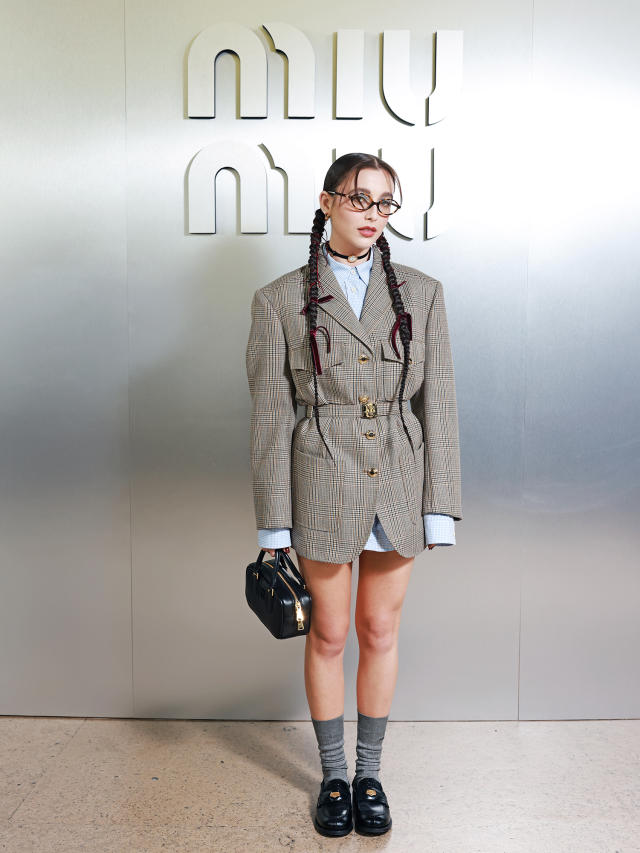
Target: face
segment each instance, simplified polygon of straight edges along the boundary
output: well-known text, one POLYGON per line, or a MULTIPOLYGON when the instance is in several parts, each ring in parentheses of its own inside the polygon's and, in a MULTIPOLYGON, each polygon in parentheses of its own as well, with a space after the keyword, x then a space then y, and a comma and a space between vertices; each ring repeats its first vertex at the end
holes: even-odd
MULTIPOLYGON (((363 254, 378 238, 386 226, 388 218, 380 215, 375 205, 365 211, 354 209, 347 197, 329 195, 326 191, 322 191, 319 198, 321 210, 330 215, 331 229, 330 243, 332 248, 344 254, 363 254)), ((348 195, 358 190, 366 192, 376 202, 384 197, 393 198, 393 180, 385 170, 366 168, 360 171, 356 184, 352 173, 337 190, 348 195)))

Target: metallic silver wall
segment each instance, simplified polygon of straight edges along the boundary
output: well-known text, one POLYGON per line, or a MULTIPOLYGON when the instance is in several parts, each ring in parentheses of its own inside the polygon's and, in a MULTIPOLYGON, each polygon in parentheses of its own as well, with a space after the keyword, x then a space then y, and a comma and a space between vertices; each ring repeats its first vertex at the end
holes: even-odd
MULTIPOLYGON (((392 256, 443 280, 456 367, 465 501, 455 548, 425 551, 416 561, 402 623, 400 671, 392 719, 541 719, 639 716, 638 526, 640 482, 637 318, 640 313, 637 166, 640 65, 635 42, 640 13, 631 3, 513 2, 337 3, 301 7, 250 0, 237 9, 193 0, 160 6, 144 0, 67 3, 11 5, 2 32, 2 269, 0 325, 0 710, 2 714, 308 719, 303 680, 303 640, 280 643, 270 638, 244 602, 244 568, 257 554, 248 460, 249 397, 243 361, 253 290, 306 260, 309 236, 284 232, 283 172, 268 169, 269 235, 239 234, 234 175, 218 173, 216 235, 188 234, 186 174, 194 154, 224 134, 258 146, 296 138, 330 162, 331 148, 390 149, 406 141, 381 104, 378 88, 379 33, 406 27, 424 51, 411 54, 417 90, 431 91, 432 33, 443 28, 464 31, 463 93, 456 115, 411 137, 438 151, 455 152, 454 218, 448 228, 432 240, 391 238, 392 256), (305 32, 317 50, 316 119, 283 119, 285 74, 282 56, 269 52, 269 118, 236 120, 236 61, 230 53, 218 58, 215 120, 186 117, 186 54, 194 37, 223 16, 259 31, 265 21, 287 21, 305 32), (332 121, 332 48, 337 28, 365 28, 365 118, 332 121)), ((355 718, 355 632, 346 653, 347 718, 355 718)), ((394 159, 404 185, 411 186, 425 163, 414 155, 394 159)))

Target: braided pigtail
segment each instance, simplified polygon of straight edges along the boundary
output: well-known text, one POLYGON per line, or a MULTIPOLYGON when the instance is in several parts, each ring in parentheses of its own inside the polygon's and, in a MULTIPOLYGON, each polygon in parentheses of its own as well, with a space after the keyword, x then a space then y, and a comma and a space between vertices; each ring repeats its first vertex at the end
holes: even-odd
POLYGON ((318 388, 316 359, 319 366, 319 355, 316 340, 317 331, 318 293, 318 261, 319 247, 323 236, 326 219, 322 209, 318 208, 315 213, 311 234, 308 271, 309 275, 309 287, 307 307, 306 313, 309 319, 309 331, 312 354, 312 364, 314 380, 314 389, 315 401, 313 409, 318 431, 332 459, 333 457, 322 433, 318 410, 318 388))
POLYGON ((404 357, 399 394, 399 406, 402 423, 410 443, 412 450, 414 450, 412 441, 404 420, 403 407, 403 395, 408 371, 410 344, 412 334, 410 325, 409 316, 405 311, 403 301, 399 292, 399 287, 393 267, 390 261, 390 248, 387 240, 382 232, 375 242, 380 251, 394 310, 399 321, 398 329, 404 352, 404 357))

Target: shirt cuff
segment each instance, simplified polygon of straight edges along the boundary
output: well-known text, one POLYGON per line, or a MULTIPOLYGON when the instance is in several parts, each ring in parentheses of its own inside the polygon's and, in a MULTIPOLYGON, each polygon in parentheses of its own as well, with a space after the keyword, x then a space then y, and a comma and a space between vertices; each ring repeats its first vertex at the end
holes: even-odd
POLYGON ((423 514, 425 536, 427 544, 444 545, 456 545, 455 532, 455 523, 452 516, 445 514, 433 513, 423 514))
POLYGON ((258 529, 258 544, 261 548, 278 549, 282 549, 291 546, 290 528, 273 528, 271 529, 258 529))

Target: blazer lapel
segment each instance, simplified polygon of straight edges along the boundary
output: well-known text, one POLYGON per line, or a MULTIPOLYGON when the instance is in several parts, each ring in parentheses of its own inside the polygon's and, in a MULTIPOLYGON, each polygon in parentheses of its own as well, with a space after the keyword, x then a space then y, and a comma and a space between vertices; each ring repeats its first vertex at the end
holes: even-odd
POLYGON ((375 346, 372 333, 388 314, 389 332, 395 319, 385 272, 382 263, 380 251, 376 248, 360 319, 357 318, 336 278, 330 265, 323 252, 319 250, 318 263, 319 296, 332 295, 332 299, 318 304, 318 308, 330 315, 357 338, 373 353, 375 346))

